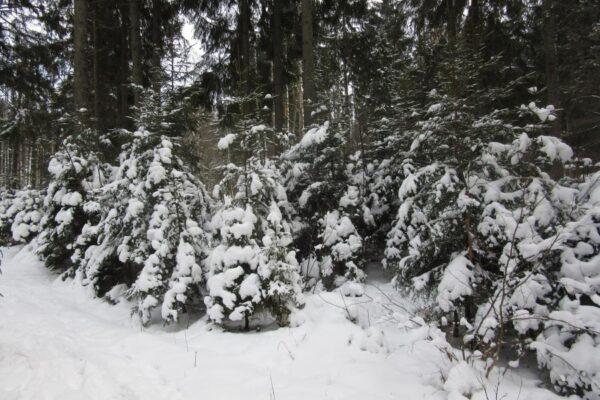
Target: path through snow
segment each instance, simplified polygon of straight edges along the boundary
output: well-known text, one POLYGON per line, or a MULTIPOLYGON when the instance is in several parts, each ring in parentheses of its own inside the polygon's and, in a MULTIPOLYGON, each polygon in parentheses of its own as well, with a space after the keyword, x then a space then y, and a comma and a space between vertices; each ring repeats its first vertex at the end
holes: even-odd
MULTIPOLYGON (((370 298, 342 299, 338 292, 307 296, 307 305, 299 317, 305 321, 301 326, 257 333, 230 333, 210 328, 203 319, 186 328, 153 326, 144 330, 129 317, 129 305, 112 306, 90 297, 84 289, 69 282, 63 282, 47 271, 28 249, 5 248, 0 282, 0 353, 0 399, 125 400, 183 399, 224 400, 242 399, 312 400, 329 399, 350 400, 447 399, 447 394, 441 389, 440 372, 449 365, 426 339, 426 328, 407 330, 398 329, 397 320, 405 318, 396 310, 390 312, 388 301, 377 289, 370 292, 370 298), (350 313, 361 322, 357 325, 349 322, 344 304, 351 304, 350 313)), ((532 382, 528 380, 520 399, 548 399, 549 392, 530 387, 532 382)), ((518 389, 514 382, 506 386, 507 393, 515 395, 518 389)))

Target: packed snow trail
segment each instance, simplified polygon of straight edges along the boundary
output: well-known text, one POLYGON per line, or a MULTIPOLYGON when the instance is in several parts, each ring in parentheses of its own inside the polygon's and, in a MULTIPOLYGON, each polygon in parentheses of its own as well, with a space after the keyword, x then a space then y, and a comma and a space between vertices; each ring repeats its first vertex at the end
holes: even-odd
MULTIPOLYGON (((121 304, 114 306, 90 297, 85 289, 71 282, 63 282, 44 268, 29 249, 5 248, 0 280, 0 400, 30 399, 91 400, 125 399, 130 400, 179 399, 312 400, 447 399, 447 394, 442 390, 440 373, 447 365, 440 353, 427 341, 424 329, 398 330, 396 320, 389 326, 390 313, 383 312, 382 299, 373 294, 352 300, 343 300, 338 292, 307 296, 307 306, 298 317, 303 320, 301 326, 261 332, 231 333, 212 328, 203 320, 187 326, 162 327, 159 323, 144 330, 130 318, 130 305, 121 304), (389 335, 392 324, 397 332, 389 335), (355 319, 359 324, 349 322, 348 317, 355 319)), ((520 399, 549 399, 547 391, 531 388, 520 399)), ((507 393, 517 394, 518 386, 508 385, 507 393)))

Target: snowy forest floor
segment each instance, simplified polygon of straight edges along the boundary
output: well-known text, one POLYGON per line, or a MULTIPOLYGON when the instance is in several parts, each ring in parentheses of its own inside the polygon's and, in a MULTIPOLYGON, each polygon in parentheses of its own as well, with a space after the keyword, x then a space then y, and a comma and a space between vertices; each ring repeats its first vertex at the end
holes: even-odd
POLYGON ((58 279, 39 262, 30 248, 14 248, 3 249, 2 274, 0 278, 0 375, 0 399, 59 399, 64 400, 103 399, 178 399, 311 400, 448 399, 452 386, 471 385, 472 399, 486 399, 485 388, 489 399, 547 400, 557 398, 545 389, 537 388, 531 373, 512 369, 501 378, 493 373, 488 380, 452 374, 450 362, 429 338, 432 329, 410 323, 404 308, 410 309, 410 304, 383 280, 371 278, 362 297, 344 299, 339 292, 306 294, 306 307, 293 318, 302 323, 297 327, 242 333, 224 332, 201 319, 190 324, 164 326, 156 324, 144 329, 130 317, 130 304, 111 305, 91 297, 85 289, 71 282, 58 279), (454 375, 452 385, 443 385, 442 376, 454 375))

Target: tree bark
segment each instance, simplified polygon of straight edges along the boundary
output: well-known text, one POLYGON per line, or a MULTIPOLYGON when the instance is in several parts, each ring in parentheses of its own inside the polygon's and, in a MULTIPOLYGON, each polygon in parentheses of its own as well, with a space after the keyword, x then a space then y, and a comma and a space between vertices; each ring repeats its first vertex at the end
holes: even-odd
POLYGON ((100 74, 100 65, 99 67, 100 59, 99 50, 102 45, 99 37, 100 35, 100 30, 98 26, 99 14, 100 14, 97 2, 94 2, 94 6, 92 22, 92 28, 93 50, 92 54, 93 70, 93 96, 94 116, 95 126, 98 131, 102 131, 102 125, 100 121, 100 97, 102 94, 100 74))
POLYGON ((87 0, 74 0, 74 82, 74 96, 75 108, 77 111, 89 108, 88 101, 88 97, 87 64, 86 60, 87 22, 87 0))
POLYGON ((130 80, 129 67, 129 60, 130 56, 129 45, 129 22, 127 16, 128 12, 128 8, 126 4, 122 4, 120 7, 121 22, 120 27, 120 36, 121 40, 119 52, 120 59, 119 94, 119 105, 118 126, 122 128, 126 128, 127 119, 129 108, 129 84, 130 80))
POLYGON ((304 126, 309 126, 312 121, 312 113, 316 99, 315 85, 314 80, 314 58, 313 35, 313 19, 312 0, 302 0, 302 66, 303 70, 302 79, 303 86, 304 122, 304 126))
POLYGON ((152 85, 154 92, 158 94, 160 92, 161 84, 161 77, 162 73, 161 68, 161 59, 160 54, 161 42, 160 33, 161 29, 160 0, 152 0, 152 29, 151 33, 152 43, 152 56, 151 61, 152 69, 151 73, 152 77, 152 85))
MULTIPOLYGON (((251 79, 250 46, 251 13, 249 2, 248 0, 240 0, 239 7, 239 18, 240 18, 238 26, 239 31, 240 49, 240 81, 243 95, 250 96, 253 92, 251 79)), ((253 112, 252 101, 247 100, 243 102, 242 109, 242 113, 244 114, 253 112)))
POLYGON ((480 39, 479 41, 481 22, 479 0, 471 0, 468 8, 468 12, 465 24, 465 28, 468 41, 474 50, 478 50, 480 43, 480 39))
POLYGON ((109 86, 112 82, 109 80, 110 74, 108 70, 113 64, 114 60, 109 60, 109 50, 108 46, 119 46, 120 43, 111 43, 110 30, 113 16, 110 9, 103 4, 94 1, 94 7, 92 19, 93 37, 93 47, 92 51, 93 57, 93 84, 94 106, 94 116, 96 131, 101 132, 114 125, 114 120, 115 114, 109 110, 109 86))
POLYGON ((133 90, 134 98, 134 105, 137 106, 139 105, 140 96, 139 89, 143 84, 141 49, 140 23, 139 0, 129 0, 129 10, 130 32, 130 46, 132 65, 132 83, 136 86, 133 90))
POLYGON ((282 20, 282 0, 274 0, 272 33, 273 53, 273 84, 274 106, 274 127, 276 131, 281 131, 284 124, 284 100, 283 75, 284 71, 283 56, 283 43, 282 20))
POLYGON ((450 45, 454 45, 456 41, 456 34, 457 30, 456 25, 457 25, 456 6, 455 4, 456 0, 447 0, 447 28, 448 42, 450 45))
MULTIPOLYGON (((554 0, 544 0, 542 4, 542 9, 544 21, 543 30, 543 42, 545 58, 545 63, 547 86, 547 99, 548 103, 553 105, 557 110, 561 108, 561 103, 558 72, 558 66, 556 50, 556 28, 555 19, 553 7, 554 0)), ((561 121, 560 114, 557 112, 557 117, 552 123, 552 133, 558 137, 561 133, 561 121)))
POLYGON ((12 161, 10 177, 10 187, 14 189, 19 189, 19 166, 20 162, 19 158, 20 152, 20 141, 18 136, 14 135, 11 138, 12 157, 12 161))

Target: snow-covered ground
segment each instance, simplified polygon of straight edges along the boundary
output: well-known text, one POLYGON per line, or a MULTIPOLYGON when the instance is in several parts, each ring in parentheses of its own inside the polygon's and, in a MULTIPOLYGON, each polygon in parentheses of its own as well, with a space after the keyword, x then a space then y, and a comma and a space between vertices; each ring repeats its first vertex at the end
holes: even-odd
MULTIPOLYGON (((373 282, 366 286, 366 296, 344 299, 340 293, 307 294, 306 306, 294 319, 301 324, 297 327, 246 333, 224 332, 207 324, 203 319, 188 325, 162 327, 158 324, 144 329, 130 317, 130 306, 125 304, 114 306, 90 297, 84 288, 59 280, 44 268, 29 249, 5 248, 0 279, 0 383, 0 399, 58 399, 63 400, 106 399, 192 399, 297 400, 459 399, 458 392, 473 393, 472 399, 486 399, 481 377, 468 375, 474 372, 453 366, 429 337, 435 329, 410 323, 403 308, 411 306, 386 284, 373 282), (444 387, 441 376, 452 376, 444 387)), ((485 384, 489 399, 545 400, 557 398, 548 391, 535 388, 535 382, 522 372, 510 372, 501 379, 498 389, 494 376, 485 384)))

